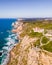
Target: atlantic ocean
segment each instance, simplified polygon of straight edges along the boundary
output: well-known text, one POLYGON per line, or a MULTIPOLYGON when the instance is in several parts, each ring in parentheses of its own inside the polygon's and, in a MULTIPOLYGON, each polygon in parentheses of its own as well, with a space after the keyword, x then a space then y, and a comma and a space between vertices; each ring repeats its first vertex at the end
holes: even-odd
MULTIPOLYGON (((12 23, 13 23, 18 20, 16 19, 11 18, 9 19, 9 18, 0 18, 0 51, 4 51, 4 53, 5 53, 6 50, 10 50, 8 49, 10 45, 10 42, 15 42, 15 40, 13 40, 14 36, 16 35, 11 32, 12 28, 14 28, 12 27, 12 23), (12 37, 13 37, 13 38, 12 37), (5 50, 5 51, 4 51, 5 50)), ((6 58, 6 56, 7 54, 3 54, 3 56, 2 57, 0 57, 0 63, 2 65, 2 63, 3 61, 1 61, 6 58)))

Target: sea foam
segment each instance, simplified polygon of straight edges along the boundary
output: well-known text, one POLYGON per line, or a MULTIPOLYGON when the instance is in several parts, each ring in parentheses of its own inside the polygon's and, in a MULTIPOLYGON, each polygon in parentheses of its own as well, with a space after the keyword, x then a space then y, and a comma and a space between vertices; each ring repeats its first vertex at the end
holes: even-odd
POLYGON ((16 44, 17 41, 15 40, 19 40, 17 38, 17 34, 11 34, 5 39, 7 42, 3 48, 2 48, 4 51, 3 55, 4 53, 6 56, 6 58, 3 58, 3 62, 2 60, 3 64, 0 65, 6 65, 8 63, 6 63, 9 59, 9 54, 8 56, 9 53, 16 44))

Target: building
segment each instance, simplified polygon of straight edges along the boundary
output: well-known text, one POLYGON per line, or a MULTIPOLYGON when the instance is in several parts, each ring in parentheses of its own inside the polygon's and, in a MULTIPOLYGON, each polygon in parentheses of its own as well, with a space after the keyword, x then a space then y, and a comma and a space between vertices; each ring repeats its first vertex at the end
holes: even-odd
POLYGON ((45 30, 38 27, 35 28, 33 28, 33 31, 36 32, 43 33, 44 31, 45 30))

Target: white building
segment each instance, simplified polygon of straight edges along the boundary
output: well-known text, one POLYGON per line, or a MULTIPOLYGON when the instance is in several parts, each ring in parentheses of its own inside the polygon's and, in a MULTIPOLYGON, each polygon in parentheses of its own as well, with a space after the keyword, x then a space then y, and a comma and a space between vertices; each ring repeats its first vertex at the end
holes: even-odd
POLYGON ((52 34, 47 33, 47 34, 44 35, 47 36, 49 37, 52 36, 52 34))
POLYGON ((18 18, 18 21, 22 21, 23 19, 22 18, 18 18))
POLYGON ((43 33, 44 31, 45 30, 38 27, 35 28, 33 28, 33 31, 36 32, 43 33))

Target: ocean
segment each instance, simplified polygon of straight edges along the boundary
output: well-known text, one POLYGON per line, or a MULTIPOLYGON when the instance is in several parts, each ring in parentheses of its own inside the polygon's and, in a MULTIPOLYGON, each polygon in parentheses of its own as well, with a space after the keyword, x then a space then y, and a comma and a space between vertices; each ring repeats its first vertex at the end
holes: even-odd
POLYGON ((0 56, 0 65, 3 65, 4 65, 5 61, 4 60, 6 59, 8 52, 14 44, 15 42, 16 44, 16 38, 15 40, 16 36, 14 33, 11 32, 11 31, 13 27, 12 28, 12 23, 13 23, 18 19, 8 19, 4 18, 6 19, 0 19, 0 51, 2 51, 2 56, 0 56), (2 63, 3 63, 4 64, 2 64, 2 63))

